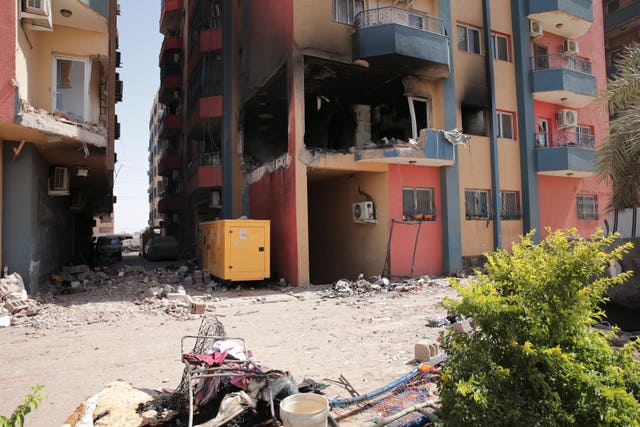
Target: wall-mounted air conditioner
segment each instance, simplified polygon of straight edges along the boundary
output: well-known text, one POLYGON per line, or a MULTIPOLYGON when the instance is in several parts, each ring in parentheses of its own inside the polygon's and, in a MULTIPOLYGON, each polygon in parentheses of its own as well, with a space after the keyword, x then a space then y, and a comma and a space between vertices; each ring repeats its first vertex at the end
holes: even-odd
POLYGON ((530 20, 529 22, 530 28, 530 37, 535 39, 543 36, 543 32, 542 25, 539 21, 534 20, 530 20))
POLYGON ((65 196, 69 195, 69 169, 66 167, 53 167, 51 174, 49 178, 49 185, 48 194, 51 196, 65 196))
POLYGON ((353 204, 352 214, 354 222, 376 223, 374 204, 371 200, 366 202, 361 202, 353 204))
POLYGON ((557 126, 558 130, 559 129, 570 127, 576 127, 578 123, 578 119, 577 112, 573 110, 563 109, 559 111, 556 116, 557 126))
POLYGON ((579 45, 577 41, 568 39, 564 41, 562 47, 562 53, 568 55, 575 55, 579 53, 579 45))
POLYGON ((49 31, 53 31, 52 18, 52 13, 51 0, 22 0, 22 5, 20 15, 21 19, 25 19, 25 28, 32 30, 49 31))

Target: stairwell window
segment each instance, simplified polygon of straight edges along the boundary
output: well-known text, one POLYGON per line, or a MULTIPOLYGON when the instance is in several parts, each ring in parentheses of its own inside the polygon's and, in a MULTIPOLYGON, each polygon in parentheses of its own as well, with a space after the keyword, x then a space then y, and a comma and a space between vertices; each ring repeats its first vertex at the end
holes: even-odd
POLYGON ((478 29, 463 25, 458 24, 457 27, 458 49, 459 50, 471 53, 481 54, 480 30, 478 29))
POLYGON ((509 62, 511 61, 510 55, 510 51, 509 47, 510 45, 508 36, 497 34, 492 34, 493 54, 493 58, 496 59, 509 62))
POLYGON ((467 220, 475 220, 481 219, 489 220, 489 190, 465 190, 465 215, 467 220))
POLYGON ((352 25, 357 14, 364 10, 364 0, 333 0, 332 18, 334 21, 346 24, 352 25))
POLYGON ((522 214, 520 206, 520 195, 518 191, 500 191, 501 199, 501 220, 518 220, 522 218, 522 214))
POLYGON ((433 221, 436 219, 436 215, 433 195, 434 191, 433 188, 405 188, 403 190, 403 220, 408 221, 433 221))
POLYGON ((514 139, 513 113, 500 111, 497 112, 498 124, 498 133, 497 137, 507 139, 514 139))
POLYGON ((596 195, 577 195, 577 212, 579 220, 598 220, 598 201, 596 195))

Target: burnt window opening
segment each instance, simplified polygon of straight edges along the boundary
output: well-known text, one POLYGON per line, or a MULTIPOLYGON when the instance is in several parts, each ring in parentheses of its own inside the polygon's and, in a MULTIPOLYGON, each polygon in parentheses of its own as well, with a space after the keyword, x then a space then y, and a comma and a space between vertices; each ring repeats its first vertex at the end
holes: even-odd
POLYGON ((345 150, 354 145, 355 141, 356 131, 358 124, 356 115, 353 105, 347 104, 343 104, 337 99, 331 100, 322 96, 307 96, 305 103, 305 146, 312 148, 316 148, 324 150, 345 150))
POLYGON ((413 139, 417 140, 421 129, 430 128, 430 100, 425 98, 408 97, 409 109, 411 115, 412 127, 412 135, 413 139))
POLYGON ((286 85, 286 71, 283 67, 259 92, 246 103, 241 113, 243 132, 243 161, 246 169, 250 170, 260 165, 275 159, 285 154, 288 149, 288 99, 286 85))
POLYGON ((489 125, 488 116, 489 114, 488 109, 481 107, 466 105, 461 105, 462 124, 463 132, 470 135, 483 136, 489 136, 489 125))

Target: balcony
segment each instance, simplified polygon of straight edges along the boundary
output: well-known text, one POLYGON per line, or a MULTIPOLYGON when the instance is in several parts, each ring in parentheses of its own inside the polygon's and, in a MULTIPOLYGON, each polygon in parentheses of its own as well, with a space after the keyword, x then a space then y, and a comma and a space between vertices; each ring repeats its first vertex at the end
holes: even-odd
POLYGON ((179 134, 182 126, 182 116, 177 114, 167 114, 162 118, 159 133, 159 138, 164 139, 170 138, 179 134))
POLYGON ((604 21, 605 31, 609 31, 633 20, 640 16, 640 2, 635 1, 624 5, 614 10, 609 9, 609 13, 605 17, 604 21))
POLYGON ((183 49, 183 41, 182 37, 176 36, 172 36, 170 37, 165 37, 162 44, 161 49, 159 56, 159 63, 162 68, 165 62, 174 63, 178 63, 181 61, 167 60, 166 55, 172 52, 177 53, 183 49))
POLYGON ((161 7, 160 28, 160 32, 165 35, 170 34, 174 34, 179 31, 181 14, 183 7, 183 0, 162 0, 161 7))
POLYGON ((592 74, 591 62, 584 59, 562 54, 553 54, 544 56, 537 56, 533 58, 532 63, 533 74, 532 81, 533 94, 535 100, 561 105, 573 108, 581 108, 591 103, 597 96, 597 80, 592 74))
POLYGON ((586 134, 580 134, 573 131, 559 131, 550 133, 536 133, 536 169, 539 175, 545 175, 580 178, 593 176, 595 169, 597 153, 595 149, 595 136, 586 134))
POLYGON ((529 0, 529 13, 528 18, 541 22, 544 31, 555 34, 564 38, 571 39, 579 37, 585 34, 589 29, 593 21, 593 7, 592 0, 529 0))
POLYGON ((372 66, 404 74, 409 73, 418 74, 427 78, 445 78, 450 75, 449 52, 449 41, 445 32, 444 23, 441 19, 411 10, 393 7, 376 8, 361 12, 356 16, 354 21, 355 31, 352 36, 352 60, 366 60, 372 66))
POLYGON ((173 170, 180 170, 182 167, 182 162, 180 157, 176 155, 169 155, 163 154, 160 160, 158 167, 158 174, 162 176, 170 175, 173 170))
POLYGON ((188 175, 187 192, 191 194, 200 189, 209 189, 222 186, 222 169, 219 152, 211 152, 209 153, 200 153, 188 166, 188 175))
POLYGON ((356 148, 355 157, 355 161, 378 163, 408 164, 426 166, 440 167, 453 165, 455 161, 454 147, 445 137, 442 131, 434 129, 421 129, 419 140, 417 144, 403 143, 394 145, 387 148, 356 148))
POLYGON ((180 210, 181 200, 180 196, 174 195, 169 195, 165 194, 159 199, 158 206, 158 211, 164 213, 171 212, 175 212, 180 210))
POLYGON ((174 100, 175 100, 175 92, 180 90, 182 87, 182 74, 176 75, 165 75, 161 76, 161 84, 159 92, 159 99, 161 103, 168 104, 174 100))

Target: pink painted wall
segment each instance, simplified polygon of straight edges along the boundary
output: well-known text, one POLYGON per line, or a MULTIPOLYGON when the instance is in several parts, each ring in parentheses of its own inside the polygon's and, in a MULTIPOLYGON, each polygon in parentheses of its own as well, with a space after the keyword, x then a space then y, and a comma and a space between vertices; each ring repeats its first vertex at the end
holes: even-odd
MULTIPOLYGON (((420 228, 420 234, 418 239, 413 276, 442 274, 442 233, 440 197, 440 176, 439 169, 435 167, 400 165, 390 165, 389 172, 389 192, 390 216, 392 220, 402 221, 402 187, 434 188, 434 200, 437 216, 435 221, 422 221, 420 228)), ((391 245, 391 276, 411 276, 411 266, 416 236, 418 229, 418 222, 408 224, 394 224, 391 245)))
MULTIPOLYGON (((549 227, 553 229, 576 227, 582 235, 587 236, 593 233, 595 229, 602 221, 577 220, 576 195, 581 194, 598 195, 598 207, 602 218, 610 199, 610 189, 608 185, 599 181, 597 177, 591 177, 582 179, 547 176, 539 176, 540 222, 543 236, 547 234, 543 227, 549 227)), ((593 23, 589 31, 583 36, 577 39, 580 47, 579 57, 589 59, 592 63, 592 73, 597 77, 597 85, 599 93, 606 90, 606 65, 603 32, 603 17, 602 0, 593 0, 593 23)), ((590 105, 577 110, 579 125, 592 126, 597 146, 602 143, 607 134, 608 122, 608 116, 597 100, 590 105)), ((539 102, 535 102, 535 122, 537 127, 537 117, 545 117, 551 119, 549 123, 552 131, 556 130, 555 112, 563 106, 539 102)), ((547 34, 538 41, 548 41, 550 46, 550 53, 556 53, 560 51, 563 39, 554 35, 547 34)))
POLYGON ((10 83, 15 74, 16 30, 16 6, 17 2, 13 1, 3 2, 3 11, 0 15, 0 123, 13 123, 14 119, 15 100, 16 88, 10 83))

